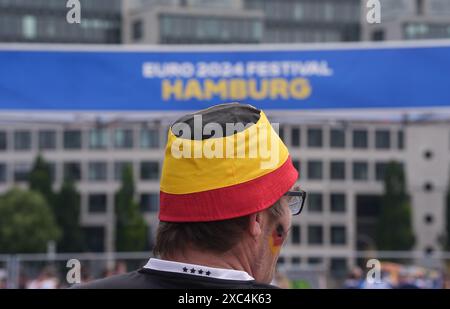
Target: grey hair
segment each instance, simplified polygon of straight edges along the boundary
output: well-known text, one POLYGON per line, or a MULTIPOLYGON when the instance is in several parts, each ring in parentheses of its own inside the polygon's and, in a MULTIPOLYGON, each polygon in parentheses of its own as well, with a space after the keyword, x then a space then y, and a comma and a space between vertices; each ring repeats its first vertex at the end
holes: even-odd
POLYGON ((277 218, 282 216, 283 212, 284 211, 282 206, 280 202, 280 200, 278 200, 273 206, 269 208, 269 212, 273 217, 277 218))

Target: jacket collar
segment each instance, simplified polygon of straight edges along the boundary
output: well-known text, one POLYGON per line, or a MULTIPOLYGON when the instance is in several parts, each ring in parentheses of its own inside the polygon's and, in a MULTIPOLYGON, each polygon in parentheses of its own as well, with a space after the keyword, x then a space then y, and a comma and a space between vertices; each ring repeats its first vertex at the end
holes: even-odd
POLYGON ((151 258, 144 267, 146 269, 150 269, 160 271, 179 273, 211 278, 228 280, 247 281, 253 281, 256 280, 246 272, 237 270, 229 269, 217 268, 200 265, 184 263, 177 262, 153 258, 151 258))

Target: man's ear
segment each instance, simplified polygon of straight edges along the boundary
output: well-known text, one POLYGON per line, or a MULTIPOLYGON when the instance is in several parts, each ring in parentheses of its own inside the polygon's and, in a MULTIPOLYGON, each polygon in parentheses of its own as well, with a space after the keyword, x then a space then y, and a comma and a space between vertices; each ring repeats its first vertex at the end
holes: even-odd
POLYGON ((261 219, 262 219, 261 213, 257 213, 250 215, 249 224, 249 231, 251 235, 252 236, 256 238, 257 237, 260 235, 261 235, 262 231, 261 219))

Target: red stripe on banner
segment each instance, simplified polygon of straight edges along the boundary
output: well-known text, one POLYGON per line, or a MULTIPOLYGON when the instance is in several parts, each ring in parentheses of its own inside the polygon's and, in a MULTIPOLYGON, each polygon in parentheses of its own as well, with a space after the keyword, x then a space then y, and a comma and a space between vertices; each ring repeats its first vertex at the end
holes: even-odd
POLYGON ((235 218, 251 214, 265 209, 273 205, 284 194, 293 186, 298 178, 298 172, 294 167, 289 156, 285 163, 277 169, 270 173, 255 179, 237 185, 206 191, 187 194, 171 194, 160 191, 160 209, 159 220, 167 222, 196 222, 215 221, 235 218))

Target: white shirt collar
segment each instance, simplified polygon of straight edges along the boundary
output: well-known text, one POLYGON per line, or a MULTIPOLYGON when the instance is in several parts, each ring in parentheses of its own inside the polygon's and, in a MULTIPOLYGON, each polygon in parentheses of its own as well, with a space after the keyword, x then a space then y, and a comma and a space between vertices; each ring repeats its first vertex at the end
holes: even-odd
POLYGON ((205 277, 228 280, 248 281, 255 280, 254 278, 250 276, 247 272, 243 271, 229 269, 215 268, 201 265, 182 263, 171 261, 151 258, 143 268, 154 270, 188 274, 191 275, 195 275, 201 277, 205 277))

